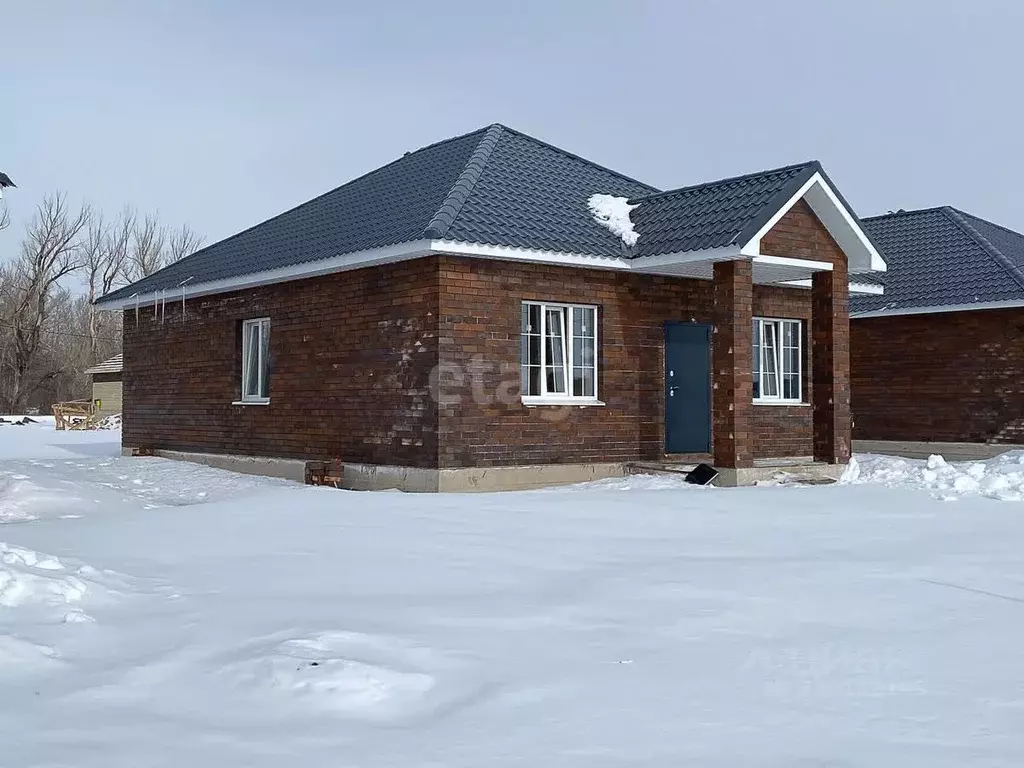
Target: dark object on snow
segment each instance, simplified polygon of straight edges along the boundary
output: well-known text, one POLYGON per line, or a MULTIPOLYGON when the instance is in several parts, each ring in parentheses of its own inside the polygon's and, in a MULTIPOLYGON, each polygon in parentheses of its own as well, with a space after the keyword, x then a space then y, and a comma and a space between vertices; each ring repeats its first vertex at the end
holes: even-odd
POLYGON ((17 187, 7 174, 0 172, 0 189, 11 187, 17 187))
POLYGON ((700 485, 708 485, 719 475, 718 471, 708 464, 704 463, 700 463, 694 469, 687 473, 684 479, 688 483, 700 485))

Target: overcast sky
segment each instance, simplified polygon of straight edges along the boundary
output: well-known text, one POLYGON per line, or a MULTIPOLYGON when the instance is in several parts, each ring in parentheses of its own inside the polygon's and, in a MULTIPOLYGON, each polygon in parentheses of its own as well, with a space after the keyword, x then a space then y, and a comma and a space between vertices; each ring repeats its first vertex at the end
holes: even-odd
MULTIPOLYGON (((332 2, 327 0, 77 1, 0 0, 0 167, 20 185, 4 196, 19 226, 44 193, 59 189, 114 214, 126 203, 158 212, 168 224, 189 223, 212 243, 425 144, 498 121, 659 187, 668 188, 818 158, 860 215, 948 203, 1024 232, 1020 43, 1024 2, 905 0, 674 2, 586 1, 332 2)), ((10 257, 18 240, 11 230, 0 237, 0 258, 10 257)))

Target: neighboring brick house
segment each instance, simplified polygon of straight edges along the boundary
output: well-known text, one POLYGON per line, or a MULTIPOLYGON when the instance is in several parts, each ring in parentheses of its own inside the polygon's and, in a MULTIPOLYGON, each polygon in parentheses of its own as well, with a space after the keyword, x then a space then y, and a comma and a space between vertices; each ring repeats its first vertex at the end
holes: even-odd
POLYGON ((965 442, 1024 442, 1024 236, 948 206, 872 217, 863 221, 890 267, 884 277, 884 295, 858 295, 853 301, 852 342, 852 399, 855 438, 876 441, 965 442))
POLYGON ((100 299, 101 307, 124 310, 124 447, 208 460, 340 460, 349 486, 430 490, 518 487, 620 474, 628 462, 688 457, 713 460, 727 482, 750 482, 757 460, 796 456, 841 466, 850 456, 848 344, 848 274, 884 269, 884 263, 851 210, 816 161, 664 193, 499 124, 421 149, 100 299), (594 216, 599 194, 620 216, 600 223, 594 216))

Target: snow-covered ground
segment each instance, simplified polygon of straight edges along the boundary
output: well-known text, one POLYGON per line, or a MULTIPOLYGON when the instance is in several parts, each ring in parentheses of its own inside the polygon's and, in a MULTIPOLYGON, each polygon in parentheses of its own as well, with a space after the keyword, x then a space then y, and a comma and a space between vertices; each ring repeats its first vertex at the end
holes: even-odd
POLYGON ((443 495, 368 494, 309 488, 157 459, 119 457, 117 433, 58 433, 42 425, 0 425, 0 629, 0 765, 61 767, 466 766, 1015 766, 1024 764, 1024 503, 1012 499, 1024 475, 1018 454, 963 468, 864 456, 843 485, 726 490, 686 487, 673 478, 626 478, 571 488, 512 494, 443 495))

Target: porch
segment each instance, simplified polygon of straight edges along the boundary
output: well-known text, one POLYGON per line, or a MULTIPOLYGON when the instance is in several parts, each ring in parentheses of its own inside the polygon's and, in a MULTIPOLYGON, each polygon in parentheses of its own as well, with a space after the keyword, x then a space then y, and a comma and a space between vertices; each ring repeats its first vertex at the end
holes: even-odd
MULTIPOLYGON (((803 484, 825 484, 837 481, 844 471, 845 465, 819 462, 808 456, 754 459, 751 467, 740 468, 716 467, 718 475, 711 484, 722 487, 748 486, 767 481, 791 481, 803 484)), ((699 464, 691 460, 666 460, 662 461, 643 461, 631 462, 626 465, 626 474, 659 474, 685 476, 699 464)), ((715 460, 710 456, 700 459, 704 463, 711 463, 715 460)))

